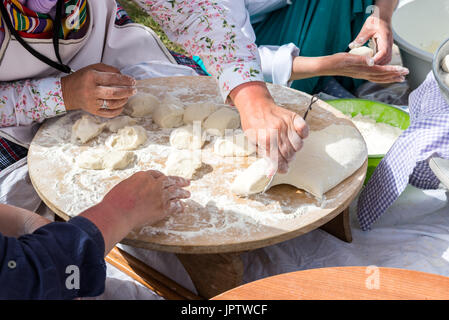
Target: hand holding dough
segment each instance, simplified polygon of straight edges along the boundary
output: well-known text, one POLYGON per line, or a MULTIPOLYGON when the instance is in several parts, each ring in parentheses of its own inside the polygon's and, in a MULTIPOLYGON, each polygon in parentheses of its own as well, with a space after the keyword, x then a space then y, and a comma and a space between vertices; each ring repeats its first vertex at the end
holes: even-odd
POLYGON ((202 165, 201 156, 201 152, 196 152, 184 150, 176 150, 171 152, 166 163, 165 173, 169 176, 177 176, 182 177, 186 179, 192 179, 197 169, 199 169, 202 165))
POLYGON ((217 136, 223 136, 226 129, 236 129, 240 127, 240 118, 239 113, 230 109, 231 108, 223 107, 218 110, 210 115, 206 120, 203 125, 207 133, 217 136))
POLYGON ((185 149, 190 150, 201 149, 206 139, 206 131, 202 130, 201 126, 199 122, 195 122, 195 125, 189 125, 178 128, 172 131, 170 138, 170 145, 178 149, 185 149))
POLYGON ((72 128, 72 141, 74 142, 78 140, 83 144, 94 138, 100 134, 103 130, 106 124, 98 124, 94 118, 88 115, 83 115, 82 118, 76 121, 72 128))
POLYGON ((271 181, 268 175, 270 162, 265 159, 260 159, 254 163, 241 175, 237 177, 232 185, 231 189, 236 195, 246 196, 257 193, 263 192, 273 186, 284 184, 292 185, 306 191, 319 198, 350 176, 364 164, 368 154, 366 144, 358 130, 352 126, 338 125, 331 125, 320 131, 312 131, 309 136, 304 142, 304 147, 296 156, 295 160, 291 163, 289 172, 285 174, 276 174, 271 181))
POLYGON ((116 133, 119 130, 127 126, 132 126, 138 123, 137 122, 137 121, 128 116, 120 116, 113 119, 109 120, 106 124, 107 129, 112 132, 116 133))
POLYGON ((227 136, 223 138, 217 138, 214 144, 214 153, 215 153, 224 157, 245 157, 250 155, 257 151, 257 147, 250 143, 243 132, 242 132, 232 136, 227 136))
POLYGON ((218 107, 213 103, 194 103, 196 104, 191 104, 187 106, 184 113, 183 120, 186 125, 191 124, 195 121, 200 121, 202 124, 209 116, 209 115, 216 111, 218 107))
POLYGON ((138 118, 147 116, 152 114, 154 110, 160 103, 159 99, 153 95, 148 93, 139 93, 129 98, 127 105, 125 107, 125 113, 133 117, 137 117, 138 118))
POLYGON ((117 134, 112 135, 108 137, 105 143, 110 149, 125 151, 128 150, 134 150, 147 141, 147 134, 145 129, 140 126, 128 126, 119 130, 117 134))
POLYGON ((159 127, 164 128, 176 128, 182 126, 183 122, 184 109, 182 102, 178 99, 174 97, 167 97, 161 104, 156 107, 153 113, 153 120, 159 127))

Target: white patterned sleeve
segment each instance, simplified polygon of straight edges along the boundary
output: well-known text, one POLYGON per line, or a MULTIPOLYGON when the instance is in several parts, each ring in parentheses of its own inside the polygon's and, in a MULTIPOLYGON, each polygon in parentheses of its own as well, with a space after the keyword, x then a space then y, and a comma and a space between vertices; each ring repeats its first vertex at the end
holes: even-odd
POLYGON ((260 59, 255 43, 249 40, 236 25, 231 17, 230 12, 214 1, 206 0, 137 0, 141 5, 159 24, 171 40, 184 47, 189 54, 199 56, 203 61, 209 73, 213 75, 217 80, 224 100, 226 100, 230 92, 236 87, 244 83, 255 81, 264 81, 260 65, 260 59))
POLYGON ((41 122, 45 119, 60 115, 66 112, 61 87, 61 83, 60 78, 45 78, 37 80, 27 80, 11 82, 0 82, 0 127, 19 126, 29 125, 33 122, 41 122))

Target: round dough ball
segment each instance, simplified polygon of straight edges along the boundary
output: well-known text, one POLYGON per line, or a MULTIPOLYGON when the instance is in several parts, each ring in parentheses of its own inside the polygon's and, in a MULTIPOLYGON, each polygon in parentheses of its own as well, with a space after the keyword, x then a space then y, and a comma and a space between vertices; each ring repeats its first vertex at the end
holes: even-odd
POLYGON ((443 58, 442 63, 441 65, 443 70, 447 73, 449 73, 449 55, 448 55, 443 58))
POLYGON ((72 128, 72 141, 74 142, 79 141, 84 144, 85 143, 99 135, 103 131, 105 124, 101 124, 97 123, 95 119, 88 115, 83 115, 82 118, 76 121, 72 128))
POLYGON ((374 57, 374 50, 371 48, 365 46, 361 46, 363 47, 355 48, 349 51, 350 55, 351 54, 368 57, 374 57))
POLYGON ((164 128, 176 128, 182 126, 183 122, 184 109, 182 102, 178 99, 174 97, 168 97, 158 106, 155 109, 153 113, 153 120, 159 127, 164 128))
POLYGON ((109 131, 116 133, 118 130, 123 128, 127 126, 132 126, 138 123, 137 122, 137 121, 128 116, 119 116, 115 118, 110 120, 106 123, 106 127, 107 127, 109 131))
POLYGON ((234 111, 229 108, 223 107, 213 113, 208 117, 204 123, 204 127, 207 133, 212 135, 219 136, 223 136, 226 129, 236 129, 240 127, 240 117, 238 112, 234 111))
POLYGON ((147 116, 152 114, 154 110, 160 103, 159 99, 153 95, 148 93, 138 93, 130 98, 129 99, 127 104, 125 107, 125 113, 133 117, 138 117, 138 118, 147 116))
POLYGON ((104 151, 98 151, 90 150, 80 154, 76 161, 78 166, 79 167, 83 169, 94 170, 102 170, 104 169, 104 165, 103 161, 104 151))
POLYGON ((122 170, 128 167, 131 162, 133 162, 134 158, 134 154, 133 152, 125 151, 113 151, 106 153, 103 158, 104 167, 105 169, 118 170, 122 170))
POLYGON ((165 174, 169 176, 177 176, 182 177, 186 179, 192 179, 197 169, 198 169, 202 166, 201 157, 201 152, 195 152, 184 150, 177 150, 170 153, 166 163, 165 174))
POLYGON ((224 157, 244 157, 248 156, 252 154, 257 150, 255 146, 251 143, 248 140, 244 133, 239 133, 232 136, 227 136, 224 138, 217 138, 214 144, 214 153, 224 157))
POLYGON ((138 126, 128 126, 119 130, 117 134, 112 135, 108 137, 105 143, 111 149, 125 151, 138 149, 137 148, 141 145, 146 142, 147 138, 147 134, 145 128, 138 126))
POLYGON ((218 107, 213 103, 194 103, 196 104, 191 104, 186 107, 184 114, 183 120, 185 124, 191 124, 195 121, 205 122, 204 121, 210 115, 217 110, 218 107))
POLYGON ((201 125, 195 124, 194 126, 190 125, 184 126, 173 130, 170 136, 170 145, 178 149, 185 149, 190 150, 201 149, 206 139, 206 132, 202 130, 201 125))

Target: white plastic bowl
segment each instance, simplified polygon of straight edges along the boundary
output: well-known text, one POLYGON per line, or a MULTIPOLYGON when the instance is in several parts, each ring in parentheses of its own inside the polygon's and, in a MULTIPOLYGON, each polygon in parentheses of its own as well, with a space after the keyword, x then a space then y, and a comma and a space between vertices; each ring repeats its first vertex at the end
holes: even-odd
POLYGON ((395 41, 400 49, 404 65, 410 70, 410 74, 408 78, 410 86, 412 90, 418 87, 425 79, 427 75, 432 69, 432 61, 435 52, 443 41, 449 37, 449 0, 401 0, 393 16, 392 24, 395 41))

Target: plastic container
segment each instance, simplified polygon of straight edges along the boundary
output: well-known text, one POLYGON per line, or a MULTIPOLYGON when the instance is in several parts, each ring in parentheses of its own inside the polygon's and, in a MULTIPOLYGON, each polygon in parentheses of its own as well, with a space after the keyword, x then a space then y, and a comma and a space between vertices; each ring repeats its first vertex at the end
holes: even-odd
MULTIPOLYGON (((325 101, 346 115, 353 117, 359 114, 369 117, 377 122, 381 122, 405 130, 410 126, 410 117, 408 113, 401 109, 390 105, 363 99, 340 99, 336 100, 325 101)), ((371 177, 379 163, 384 158, 385 154, 370 154, 368 157, 368 166, 365 185, 371 177)))
POLYGON ((432 69, 432 64, 433 56, 438 47, 449 36, 449 0, 401 0, 397 9, 393 15, 392 21, 394 38, 401 51, 403 63, 410 71, 408 81, 412 90, 416 89, 425 79, 427 75, 432 69))

